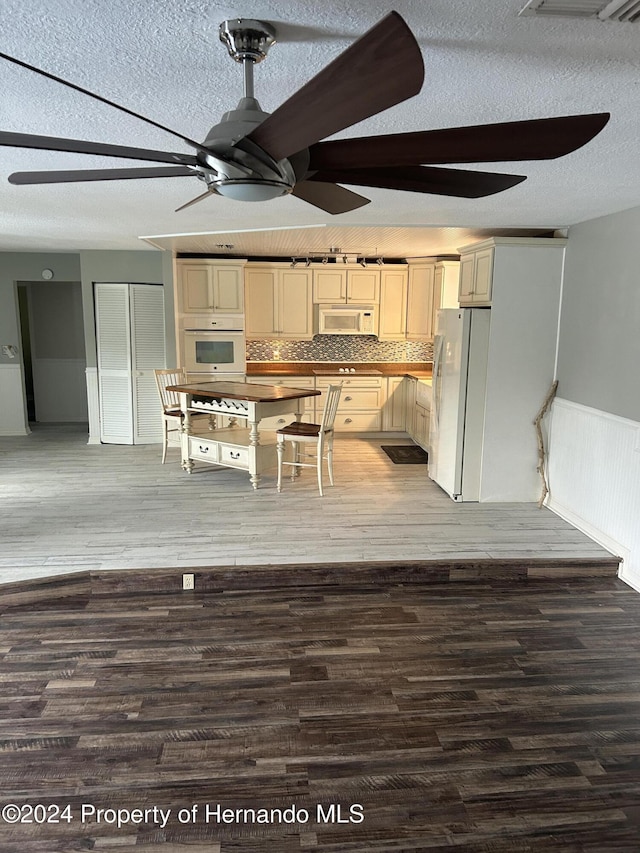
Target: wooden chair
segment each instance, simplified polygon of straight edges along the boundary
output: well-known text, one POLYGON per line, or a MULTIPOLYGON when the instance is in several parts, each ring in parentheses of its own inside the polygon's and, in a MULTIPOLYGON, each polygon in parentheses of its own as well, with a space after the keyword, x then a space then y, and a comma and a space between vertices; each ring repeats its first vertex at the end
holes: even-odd
POLYGON ((277 430, 277 452, 278 464, 277 487, 279 493, 282 489, 282 472, 284 464, 293 468, 291 478, 293 482, 302 467, 316 468, 320 495, 323 496, 323 461, 326 460, 330 483, 334 485, 333 474, 333 451, 334 423, 342 389, 342 384, 329 386, 322 419, 320 424, 312 424, 296 422, 277 430), (293 462, 284 462, 285 442, 290 441, 292 445, 293 462), (315 453, 300 453, 299 444, 315 444, 315 453), (300 458, 314 458, 315 462, 302 462, 300 458))
MULTIPOLYGON (((183 414, 180 408, 180 401, 178 392, 166 390, 168 386, 184 384, 187 382, 187 375, 184 368, 175 368, 171 369, 155 369, 154 373, 162 407, 163 435, 162 465, 165 462, 170 433, 177 433, 178 439, 178 445, 183 419, 183 414)), ((198 410, 198 416, 209 418, 209 429, 213 428, 212 419, 198 410)))

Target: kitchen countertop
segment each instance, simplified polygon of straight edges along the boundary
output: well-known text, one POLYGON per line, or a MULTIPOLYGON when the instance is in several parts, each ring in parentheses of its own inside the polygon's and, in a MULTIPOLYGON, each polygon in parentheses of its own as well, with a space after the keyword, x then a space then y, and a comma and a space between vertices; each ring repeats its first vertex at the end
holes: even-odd
POLYGON ((344 362, 255 362, 248 361, 245 373, 249 376, 294 376, 327 375, 341 375, 338 368, 355 368, 355 375, 409 376, 419 379, 430 378, 432 374, 432 362, 378 362, 374 363, 344 362))

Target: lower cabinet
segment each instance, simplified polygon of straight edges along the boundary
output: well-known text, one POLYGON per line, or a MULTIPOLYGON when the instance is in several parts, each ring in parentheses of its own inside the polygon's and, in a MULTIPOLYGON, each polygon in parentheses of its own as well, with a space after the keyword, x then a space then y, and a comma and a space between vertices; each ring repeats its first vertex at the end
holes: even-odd
POLYGON ((334 376, 317 378, 315 387, 322 392, 321 396, 315 398, 317 423, 321 420, 328 385, 342 383, 342 392, 334 426, 336 432, 378 432, 382 430, 382 410, 386 393, 386 377, 351 376, 347 378, 343 375, 338 374, 334 376))
POLYGON ((387 385, 386 397, 382 413, 382 431, 399 432, 406 431, 406 403, 407 379, 401 377, 387 377, 386 381, 387 385))

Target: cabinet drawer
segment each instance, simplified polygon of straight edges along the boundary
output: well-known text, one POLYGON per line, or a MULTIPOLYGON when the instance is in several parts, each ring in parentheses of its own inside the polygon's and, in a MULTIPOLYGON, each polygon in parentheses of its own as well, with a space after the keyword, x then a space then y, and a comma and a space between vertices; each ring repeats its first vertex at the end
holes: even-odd
POLYGON ((236 467, 248 469, 249 463, 249 457, 248 448, 242 446, 219 443, 219 463, 231 467, 236 467))
POLYGON ((339 412, 336 417, 335 424, 335 430, 338 432, 350 431, 359 432, 377 432, 381 431, 382 416, 380 410, 371 412, 339 412))
MULTIPOLYGON (((352 388, 346 389, 343 388, 338 408, 338 412, 355 410, 360 409, 372 409, 381 408, 382 404, 382 393, 381 389, 352 388)), ((323 390, 322 394, 316 398, 319 408, 324 409, 326 397, 326 391, 323 390)))
MULTIPOLYGON (((295 415, 281 415, 262 419, 259 424, 259 428, 260 432, 265 431, 274 431, 279 429, 286 425, 293 423, 295 420, 295 415)), ((300 419, 306 423, 314 423, 314 413, 313 409, 310 411, 305 411, 300 419)))
POLYGON ((342 384, 344 394, 348 388, 382 388, 383 377, 361 377, 350 375, 338 375, 316 379, 316 389, 323 390, 327 388, 331 385, 342 384))
POLYGON ((214 441, 199 437, 189 437, 189 457, 195 459, 200 459, 215 463, 218 461, 218 443, 214 441))

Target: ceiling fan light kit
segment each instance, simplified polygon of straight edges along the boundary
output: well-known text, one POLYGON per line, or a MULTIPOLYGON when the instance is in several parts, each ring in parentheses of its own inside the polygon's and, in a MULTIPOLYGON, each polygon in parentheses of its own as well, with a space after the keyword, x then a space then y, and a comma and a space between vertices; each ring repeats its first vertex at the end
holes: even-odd
POLYGON ((0 131, 0 145, 153 161, 158 165, 136 168, 13 173, 8 182, 19 185, 194 176, 206 185, 206 190, 179 207, 180 211, 216 194, 237 201, 262 202, 290 194, 332 215, 350 212, 371 202, 344 185, 434 194, 462 198, 476 198, 507 190, 526 179, 521 175, 443 168, 451 164, 540 160, 563 156, 586 144, 603 129, 609 118, 609 113, 580 115, 322 141, 419 93, 424 81, 424 64, 416 38, 398 13, 390 12, 273 112, 265 113, 254 95, 254 65, 263 61, 276 41, 276 30, 269 22, 240 18, 222 22, 218 33, 230 56, 243 66, 244 92, 236 108, 225 113, 201 143, 65 80, 1 52, 1 58, 96 99, 172 135, 194 149, 196 153, 167 152, 102 143, 0 131))

